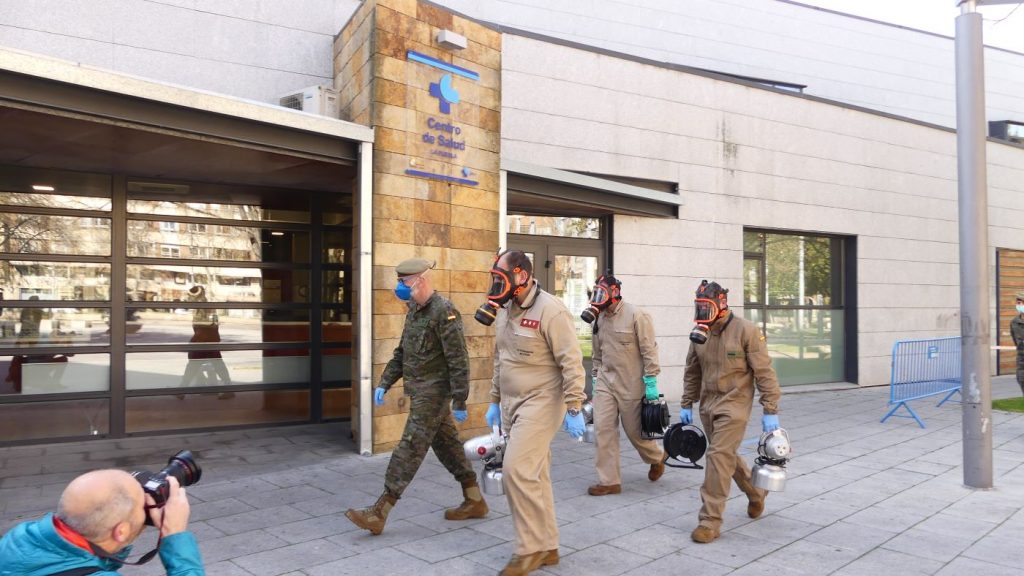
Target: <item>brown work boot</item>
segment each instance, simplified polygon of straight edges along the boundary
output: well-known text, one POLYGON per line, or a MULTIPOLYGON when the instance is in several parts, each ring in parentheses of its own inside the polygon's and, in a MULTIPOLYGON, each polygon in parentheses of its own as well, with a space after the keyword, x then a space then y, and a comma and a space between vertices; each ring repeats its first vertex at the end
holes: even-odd
POLYGON ((663 455, 661 462, 655 464, 651 464, 649 469, 648 476, 649 480, 653 482, 657 481, 663 475, 665 471, 665 462, 667 461, 668 457, 667 453, 663 455))
POLYGON ((761 516, 764 510, 766 497, 767 497, 767 491, 758 491, 763 493, 756 497, 752 497, 748 496, 748 502, 747 513, 749 517, 755 519, 761 516))
POLYGON ((559 562, 559 554, 557 549, 542 551, 522 556, 514 554, 511 558, 506 566, 499 574, 499 576, 524 576, 540 567, 544 566, 557 565, 559 562))
POLYGON ((691 538, 694 542, 701 543, 709 543, 716 539, 720 536, 720 530, 703 525, 699 525, 691 534, 691 538))
POLYGON ((345 514, 347 518, 360 528, 370 531, 374 535, 378 535, 382 533, 389 513, 398 499, 385 492, 378 499, 373 506, 359 510, 351 509, 347 510, 345 514))
POLYGON ((464 520, 476 518, 483 518, 488 514, 489 509, 483 498, 478 483, 474 480, 462 485, 464 500, 458 507, 446 509, 444 515, 446 520, 464 520))
POLYGON ((621 494, 621 484, 607 485, 596 484, 588 487, 588 494, 592 496, 600 496, 614 494, 621 494))

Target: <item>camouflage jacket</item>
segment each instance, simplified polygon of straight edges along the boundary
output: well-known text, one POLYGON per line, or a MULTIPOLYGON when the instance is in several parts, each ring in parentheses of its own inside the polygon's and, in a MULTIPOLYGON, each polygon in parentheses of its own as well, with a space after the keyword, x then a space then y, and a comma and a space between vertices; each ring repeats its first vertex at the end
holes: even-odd
POLYGON ((422 393, 449 395, 453 398, 453 410, 465 410, 469 389, 469 363, 461 315, 450 301, 435 292, 422 307, 410 301, 400 342, 394 351, 393 357, 386 366, 380 380, 380 386, 388 390, 399 378, 404 379, 405 393, 410 396, 422 393))
POLYGON ((1017 347, 1018 353, 1024 352, 1024 319, 1018 314, 1012 319, 1010 324, 1011 336, 1016 347, 1017 347))

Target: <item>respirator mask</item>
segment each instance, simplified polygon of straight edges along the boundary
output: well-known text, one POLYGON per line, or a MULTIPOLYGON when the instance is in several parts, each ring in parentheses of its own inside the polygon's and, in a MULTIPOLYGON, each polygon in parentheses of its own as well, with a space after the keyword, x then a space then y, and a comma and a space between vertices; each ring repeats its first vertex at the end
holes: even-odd
POLYGON ((727 300, 728 291, 715 282, 710 283, 704 279, 696 292, 696 297, 694 301, 695 309, 694 320, 696 324, 689 335, 689 339, 696 344, 702 344, 706 343, 711 326, 728 307, 727 300))
POLYGON ((580 315, 581 319, 589 324, 593 324, 596 321, 599 314, 617 301, 621 299, 621 283, 610 274, 610 272, 606 272, 604 276, 598 278, 590 295, 589 306, 580 315))
POLYGON ((505 251, 497 255, 490 271, 491 279, 491 286, 487 295, 487 301, 478 308, 474 315, 475 320, 486 326, 492 325, 495 320, 498 310, 514 297, 527 288, 528 281, 521 284, 516 284, 516 276, 523 270, 518 265, 509 271, 498 266, 498 262, 505 251))

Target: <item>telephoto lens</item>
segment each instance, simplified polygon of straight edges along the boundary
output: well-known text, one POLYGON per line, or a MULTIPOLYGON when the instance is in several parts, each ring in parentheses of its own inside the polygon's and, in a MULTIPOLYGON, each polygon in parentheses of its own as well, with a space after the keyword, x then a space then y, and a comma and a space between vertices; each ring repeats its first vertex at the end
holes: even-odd
POLYGON ((145 492, 153 497, 157 507, 162 507, 166 502, 169 495, 170 488, 167 477, 174 476, 182 487, 194 485, 201 478, 202 470, 195 460, 193 454, 187 450, 182 450, 170 458, 166 467, 156 473, 145 471, 135 471, 130 474, 141 484, 145 492))

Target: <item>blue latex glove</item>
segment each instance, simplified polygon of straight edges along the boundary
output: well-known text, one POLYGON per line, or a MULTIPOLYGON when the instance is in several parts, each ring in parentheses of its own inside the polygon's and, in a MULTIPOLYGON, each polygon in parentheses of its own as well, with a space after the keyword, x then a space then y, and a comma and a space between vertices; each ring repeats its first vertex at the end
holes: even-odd
POLYGON ((491 403, 486 413, 485 418, 487 425, 491 427, 498 426, 500 427, 501 421, 501 412, 499 404, 495 403, 491 403))
POLYGON ((779 419, 777 415, 771 414, 764 414, 762 418, 762 424, 763 432, 770 432, 779 429, 779 419))
POLYGON ((681 408, 680 413, 680 420, 682 424, 687 425, 691 424, 693 419, 692 416, 692 408, 681 408))
POLYGON ((468 412, 465 410, 454 410, 453 415, 456 422, 461 423, 465 421, 468 417, 468 412))
POLYGON ((374 401, 375 405, 379 406, 384 404, 384 398, 386 391, 383 387, 379 387, 375 389, 374 396, 374 401))
POLYGON ((659 394, 657 386, 657 380, 656 376, 649 375, 642 378, 645 385, 645 393, 647 401, 657 401, 659 397, 659 394))
POLYGON ((567 412, 565 416, 563 429, 571 435, 574 439, 582 438, 585 432, 586 426, 585 420, 582 412, 575 415, 576 416, 571 415, 567 412))

